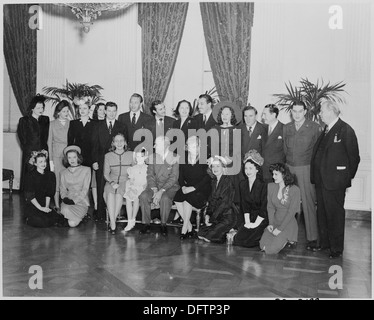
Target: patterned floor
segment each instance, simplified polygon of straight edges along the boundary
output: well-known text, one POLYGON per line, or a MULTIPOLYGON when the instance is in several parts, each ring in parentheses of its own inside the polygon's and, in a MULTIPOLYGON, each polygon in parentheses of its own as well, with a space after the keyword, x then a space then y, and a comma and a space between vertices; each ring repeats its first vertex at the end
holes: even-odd
POLYGON ((151 235, 139 235, 138 228, 128 233, 119 233, 114 236, 105 231, 105 224, 89 221, 74 229, 65 228, 36 229, 23 224, 21 214, 24 209, 23 202, 18 194, 14 194, 11 200, 8 195, 3 193, 3 297, 159 297, 206 298, 210 297, 255 298, 372 298, 371 277, 371 222, 367 221, 347 219, 346 226, 345 253, 343 257, 335 260, 329 260, 326 252, 311 253, 305 250, 305 233, 302 221, 300 221, 299 242, 297 249, 283 251, 277 255, 266 255, 257 249, 251 249, 206 243, 199 240, 179 240, 179 227, 168 227, 169 233, 167 238, 160 235, 158 225, 152 225, 151 235), (43 274, 42 289, 31 290, 29 286, 30 279, 33 275, 28 269, 34 265, 41 266, 43 274), (342 280, 342 289, 334 288, 339 284, 339 276, 342 280))

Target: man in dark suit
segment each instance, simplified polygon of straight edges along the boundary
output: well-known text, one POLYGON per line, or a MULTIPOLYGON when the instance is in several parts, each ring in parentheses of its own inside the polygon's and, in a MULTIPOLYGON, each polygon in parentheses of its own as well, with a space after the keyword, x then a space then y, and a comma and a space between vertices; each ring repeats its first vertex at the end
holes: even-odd
MULTIPOLYGON (((217 125, 217 123, 214 118, 212 112, 213 106, 213 100, 211 96, 207 94, 201 94, 199 97, 198 104, 199 114, 194 117, 196 121, 197 130, 202 129, 203 129, 207 132, 212 128, 217 125)), ((207 160, 211 155, 211 141, 210 137, 208 137, 207 142, 207 151, 206 149, 207 160)))
POLYGON ((148 124, 147 129, 148 129, 152 132, 153 140, 154 141, 159 136, 165 136, 168 130, 172 129, 175 119, 166 115, 166 110, 165 106, 163 102, 159 100, 156 100, 152 102, 150 109, 151 112, 154 117, 148 124))
POLYGON ((134 151, 137 145, 138 145, 143 141, 134 141, 134 134, 138 129, 142 129, 146 128, 153 119, 151 116, 141 111, 142 108, 143 98, 140 94, 134 93, 130 98, 129 107, 130 111, 125 113, 119 114, 118 121, 125 125, 126 130, 125 131, 125 138, 127 142, 128 146, 130 150, 134 151))
POLYGON ((250 150, 255 150, 261 155, 263 154, 263 150, 265 145, 267 135, 267 131, 264 125, 258 122, 256 118, 258 113, 256 109, 252 106, 245 106, 242 112, 244 121, 239 127, 241 130, 241 148, 242 160, 245 154, 250 150))
POLYGON ((351 181, 355 176, 360 160, 358 144, 356 135, 353 129, 346 123, 339 118, 340 110, 338 105, 333 101, 327 101, 322 102, 320 115, 322 120, 326 125, 324 132, 320 135, 315 145, 312 156, 311 167, 311 182, 316 185, 317 205, 317 214, 320 243, 321 249, 330 249, 330 258, 336 258, 342 256, 344 245, 345 211, 344 207, 346 188, 351 187, 351 181))
POLYGON ((264 110, 262 116, 264 123, 267 124, 267 132, 268 130, 267 139, 263 151, 264 162, 263 167, 263 175, 264 181, 269 183, 273 181, 272 176, 269 171, 270 165, 276 163, 285 163, 286 159, 283 146, 283 124, 279 122, 277 118, 279 114, 279 110, 275 104, 269 104, 264 107, 264 110))
POLYGON ((116 134, 121 133, 125 136, 125 125, 115 119, 117 112, 117 104, 113 102, 107 102, 105 107, 106 111, 106 119, 98 121, 94 131, 92 143, 92 167, 96 172, 97 190, 98 202, 97 217, 94 217, 95 220, 105 220, 105 205, 103 197, 103 194, 105 182, 103 177, 104 161, 105 155, 111 147, 112 139, 116 134))

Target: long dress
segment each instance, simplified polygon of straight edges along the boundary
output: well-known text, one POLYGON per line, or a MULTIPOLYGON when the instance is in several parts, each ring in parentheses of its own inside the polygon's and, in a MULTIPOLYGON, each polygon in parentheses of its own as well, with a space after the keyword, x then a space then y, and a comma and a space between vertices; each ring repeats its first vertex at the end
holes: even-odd
POLYGON ((233 240, 233 245, 236 245, 246 247, 254 247, 258 246, 264 230, 268 224, 267 205, 267 184, 257 178, 253 183, 251 190, 249 188, 249 183, 247 179, 240 182, 240 218, 238 224, 239 228, 233 240), (261 216, 264 220, 255 228, 249 229, 245 227, 244 214, 249 212, 250 216, 250 222, 253 223, 261 216))
POLYGON ((268 183, 268 196, 267 207, 269 222, 269 224, 281 231, 276 237, 266 229, 265 230, 260 241, 260 248, 269 254, 276 254, 286 245, 288 241, 293 242, 297 242, 298 234, 298 225, 295 217, 296 213, 300 211, 300 191, 298 187, 294 185, 285 187, 282 191, 282 198, 278 200, 278 195, 279 185, 274 183, 268 183))
POLYGON ((145 164, 137 164, 134 166, 128 168, 127 171, 128 175, 128 179, 126 183, 124 198, 126 198, 126 200, 133 201, 139 198, 139 196, 145 189, 147 185, 147 164, 143 163, 145 164))
POLYGON ((124 195, 126 191, 126 181, 128 180, 128 176, 127 169, 132 165, 133 161, 133 151, 126 151, 121 154, 118 154, 114 152, 110 152, 105 154, 104 165, 104 178, 106 182, 104 189, 104 198, 107 203, 108 193, 124 195), (112 188, 111 181, 120 185, 117 189, 112 188))
POLYGON ((184 164, 180 164, 179 169, 179 184, 181 188, 178 190, 174 198, 174 202, 182 202, 186 201, 196 209, 201 209, 206 203, 208 198, 211 191, 211 179, 207 172, 207 165, 197 163, 193 165, 189 163, 184 164), (182 191, 182 186, 189 187, 194 187, 196 190, 185 195, 182 191))
POLYGON ((41 206, 45 208, 46 202, 46 197, 52 198, 55 193, 56 182, 55 173, 46 170, 43 174, 35 170, 32 171, 27 173, 25 179, 24 196, 25 194, 26 205, 25 216, 27 224, 34 227, 50 227, 55 225, 60 222, 62 217, 54 210, 48 213, 38 210, 31 202, 31 200, 36 199, 41 206))
POLYGON ((89 203, 88 193, 90 185, 91 177, 91 168, 84 166, 72 167, 67 168, 61 172, 60 193, 62 200, 66 197, 74 201, 75 205, 68 205, 64 203, 61 204, 61 212, 65 217, 66 219, 71 220, 78 223, 82 220, 88 211, 89 203))
MULTIPOLYGON (((27 175, 27 172, 32 171, 35 167, 28 162, 30 158, 32 151, 38 151, 43 149, 48 151, 48 143, 49 123, 50 125, 49 117, 41 115, 37 120, 31 115, 20 117, 19 122, 17 129, 17 133, 21 146, 23 152, 22 157, 21 191, 23 189, 26 175, 27 175)), ((49 161, 47 161, 47 166, 46 170, 49 171, 49 161)))
POLYGON ((233 204, 234 195, 235 191, 234 186, 230 177, 224 175, 220 179, 217 187, 217 179, 212 180, 212 192, 209 199, 209 203, 206 214, 210 216, 210 220, 211 226, 202 226, 198 232, 198 236, 201 236, 213 242, 221 243, 225 242, 226 234, 236 223, 237 215, 236 208, 233 204))
POLYGON ((48 142, 48 147, 50 154, 50 158, 53 162, 55 175, 56 175, 56 192, 59 192, 60 178, 60 174, 65 168, 62 163, 63 157, 63 149, 67 146, 68 142, 67 136, 68 134, 70 120, 66 120, 64 125, 57 119, 50 123, 49 129, 48 142))

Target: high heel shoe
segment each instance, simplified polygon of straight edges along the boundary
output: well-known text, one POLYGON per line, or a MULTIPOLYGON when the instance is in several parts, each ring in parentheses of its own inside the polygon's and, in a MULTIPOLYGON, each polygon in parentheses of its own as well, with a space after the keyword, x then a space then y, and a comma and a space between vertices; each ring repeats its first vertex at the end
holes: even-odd
POLYGON ((124 230, 125 231, 129 231, 133 229, 135 225, 135 220, 129 220, 127 225, 124 230))
POLYGON ((113 235, 117 234, 116 233, 116 229, 111 229, 110 227, 110 233, 113 235))
POLYGON ((188 238, 195 238, 196 236, 196 231, 192 229, 192 230, 187 232, 186 235, 187 233, 188 238))
POLYGON ((181 233, 180 238, 180 240, 184 240, 188 238, 188 232, 186 233, 181 233))

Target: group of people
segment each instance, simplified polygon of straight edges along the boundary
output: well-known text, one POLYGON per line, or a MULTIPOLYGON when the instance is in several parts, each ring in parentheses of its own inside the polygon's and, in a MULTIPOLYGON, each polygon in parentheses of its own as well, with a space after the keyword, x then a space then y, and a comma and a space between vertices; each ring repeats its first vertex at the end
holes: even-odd
POLYGON ((45 97, 38 95, 31 101, 29 108, 30 113, 19 120, 18 135, 23 151, 23 187, 30 209, 27 213, 27 223, 36 226, 64 225, 77 226, 87 213, 89 206, 88 192, 91 188, 94 205, 94 219, 103 220, 108 212, 111 234, 117 233, 116 220, 125 199, 128 222, 125 231, 133 230, 139 208, 142 214, 141 235, 150 232, 151 209, 160 208, 161 234, 167 235, 166 224, 174 201, 183 224, 180 236, 181 240, 197 236, 204 241, 222 243, 228 239, 235 245, 259 248, 267 253, 277 253, 286 246, 295 248, 298 240, 298 225, 295 215, 302 210, 305 222, 307 242, 306 250, 314 251, 328 249, 330 258, 340 257, 344 249, 345 193, 356 173, 360 159, 357 140, 354 130, 339 117, 340 109, 334 101, 325 100, 321 106, 321 118, 325 125, 306 119, 307 107, 301 100, 291 106, 292 121, 286 125, 278 121, 279 109, 275 104, 265 105, 261 122, 257 120, 258 111, 250 105, 240 110, 235 104, 222 102, 214 105, 212 97, 207 94, 199 95, 197 116, 188 100, 180 101, 174 111, 175 118, 166 116, 165 104, 155 99, 150 108, 151 116, 142 111, 143 97, 135 93, 130 97, 129 112, 117 115, 117 105, 113 102, 95 105, 92 118, 89 117, 89 107, 86 103, 78 107, 79 118, 69 121, 69 102, 62 100, 55 108, 54 121, 43 115, 45 97), (204 222, 196 235, 190 220, 192 212, 205 208, 204 222), (50 208, 50 198, 54 197, 54 209, 50 208))

